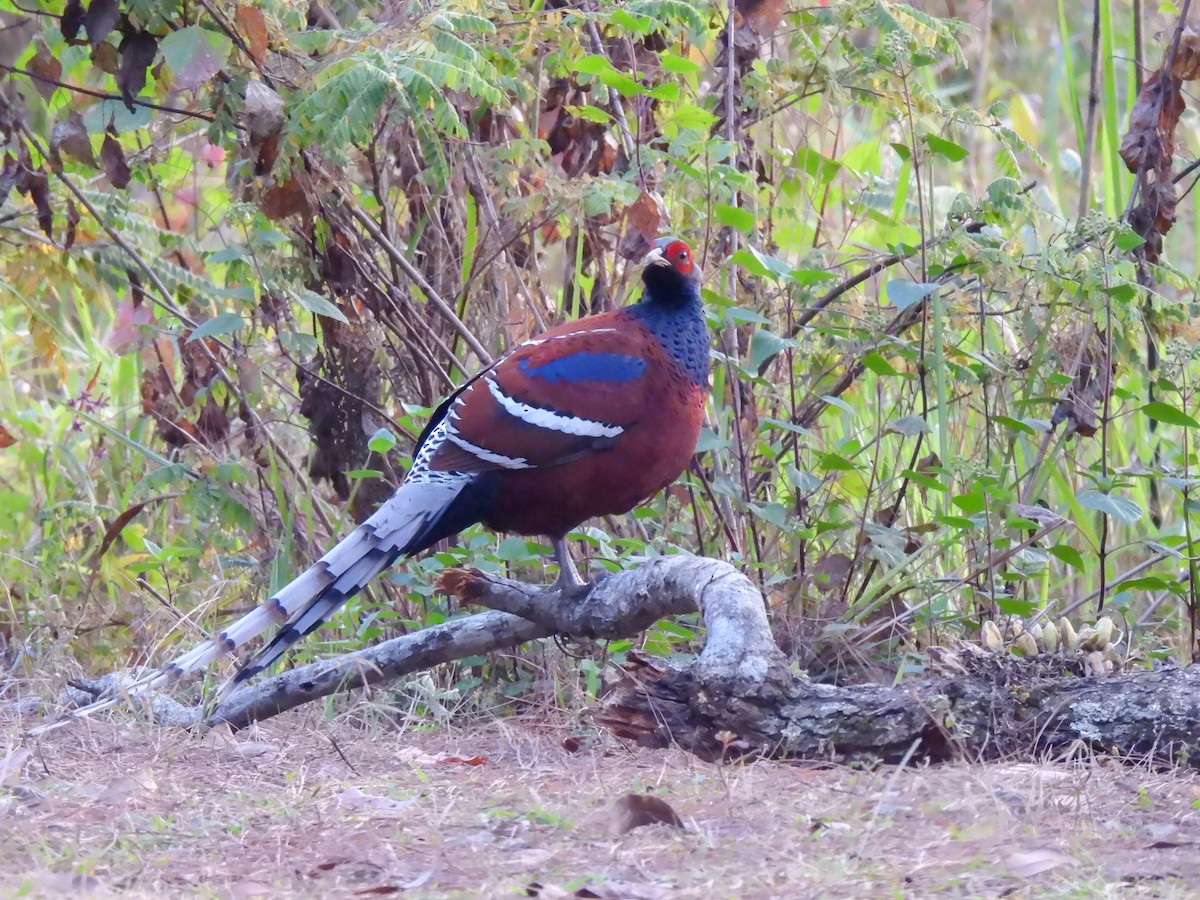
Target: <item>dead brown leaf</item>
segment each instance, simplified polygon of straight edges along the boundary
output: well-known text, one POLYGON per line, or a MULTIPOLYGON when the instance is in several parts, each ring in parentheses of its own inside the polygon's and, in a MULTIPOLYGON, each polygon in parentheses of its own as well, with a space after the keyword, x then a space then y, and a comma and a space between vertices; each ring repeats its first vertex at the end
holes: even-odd
POLYGON ((658 192, 643 190, 639 197, 626 210, 627 228, 618 247, 618 253, 623 259, 634 260, 642 258, 650 249, 655 239, 669 229, 669 216, 663 199, 658 192))
POLYGON ((269 189, 264 192, 260 205, 263 212, 269 220, 276 221, 294 215, 301 215, 306 218, 312 216, 312 209, 305 192, 294 176, 285 183, 269 189))
POLYGON ((111 184, 118 189, 124 189, 128 184, 131 177, 131 171, 125 159, 123 151, 118 141, 110 134, 106 134, 101 147, 101 159, 106 174, 111 184))
POLYGON ((128 107, 131 111, 135 108, 132 100, 146 86, 146 72, 157 54, 158 46, 158 39, 148 32, 136 30, 129 25, 119 46, 121 60, 116 79, 117 85, 128 107))
POLYGON ((116 0, 91 0, 82 20, 83 27, 92 46, 96 46, 103 41, 116 25, 121 14, 116 0))
POLYGON ((65 154, 94 168, 96 167, 96 156, 91 148, 91 138, 88 133, 88 128, 83 123, 83 116, 73 111, 64 121, 58 122, 50 133, 50 148, 57 154, 65 154))
POLYGON ((17 440, 7 428, 0 423, 0 449, 4 449, 15 444, 17 440))
POLYGON ((112 806, 123 805, 131 801, 152 795, 157 792, 158 786, 149 767, 119 776, 105 785, 90 785, 83 790, 83 794, 96 803, 112 806))
POLYGON ((91 58, 94 65, 101 70, 111 75, 117 75, 120 69, 120 54, 117 47, 109 42, 103 42, 92 49, 91 58))
POLYGON ((1185 81, 1200 79, 1200 34, 1190 26, 1186 26, 1181 36, 1171 67, 1171 74, 1175 77, 1185 81))
POLYGON ((39 34, 35 39, 36 54, 26 63, 25 68, 40 78, 34 78, 34 85, 47 101, 58 87, 53 83, 61 80, 62 66, 60 62, 51 52, 43 37, 39 34))
POLYGON ((610 812, 607 831, 610 838, 617 838, 638 827, 655 824, 663 824, 682 829, 684 825, 682 820, 670 805, 660 798, 645 794, 626 794, 615 802, 610 812))
POLYGON ((254 62, 260 64, 264 61, 268 44, 268 36, 265 18, 261 10, 242 4, 238 4, 236 14, 236 19, 242 36, 248 50, 254 62))
POLYGON ((451 765, 480 766, 487 763, 486 757, 480 756, 476 756, 465 758, 454 756, 449 756, 438 760, 439 765, 451 765))

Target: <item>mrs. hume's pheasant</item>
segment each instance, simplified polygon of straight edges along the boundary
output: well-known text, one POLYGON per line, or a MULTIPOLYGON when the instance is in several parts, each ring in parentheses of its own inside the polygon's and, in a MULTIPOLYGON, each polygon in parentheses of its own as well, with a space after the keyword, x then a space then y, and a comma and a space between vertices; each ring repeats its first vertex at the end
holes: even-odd
POLYGON ((700 271, 686 242, 671 237, 658 239, 643 263, 644 298, 627 307, 561 325, 521 344, 471 379, 440 405, 419 440, 410 471, 401 486, 377 511, 313 565, 251 613, 136 686, 141 693, 204 667, 222 653, 232 653, 275 624, 283 627, 234 677, 235 684, 255 676, 316 628, 398 558, 411 556, 479 521, 495 530, 550 537, 561 572, 554 587, 582 587, 564 536, 588 518, 627 512, 674 481, 692 459, 701 427, 709 370, 709 335, 700 298, 700 271))

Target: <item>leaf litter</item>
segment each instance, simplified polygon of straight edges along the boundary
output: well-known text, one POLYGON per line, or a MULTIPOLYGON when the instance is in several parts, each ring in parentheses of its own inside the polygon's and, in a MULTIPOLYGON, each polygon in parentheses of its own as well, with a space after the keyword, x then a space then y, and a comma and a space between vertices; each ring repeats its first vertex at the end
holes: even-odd
POLYGON ((4 779, 0 787, 0 867, 19 876, 13 891, 178 894, 202 883, 214 896, 247 897, 290 895, 383 896, 404 892, 424 897, 826 897, 1048 894, 1116 895, 1136 884, 1160 897, 1193 897, 1200 888, 1200 775, 1186 770, 1167 772, 1096 759, 1062 763, 979 763, 862 771, 834 765, 766 763, 714 767, 681 752, 643 750, 598 734, 572 751, 562 745, 571 724, 528 719, 430 731, 400 730, 377 717, 326 721, 300 711, 246 731, 192 736, 138 724, 98 721, 56 733, 34 747, 20 747, 15 713, 0 714, 4 779))

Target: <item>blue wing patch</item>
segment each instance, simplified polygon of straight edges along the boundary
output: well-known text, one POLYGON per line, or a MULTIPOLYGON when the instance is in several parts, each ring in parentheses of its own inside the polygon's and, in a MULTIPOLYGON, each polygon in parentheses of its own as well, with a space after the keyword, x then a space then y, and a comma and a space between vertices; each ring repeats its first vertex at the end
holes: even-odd
POLYGON ((519 368, 523 375, 533 378, 539 378, 553 384, 559 383, 576 384, 587 381, 621 383, 632 381, 640 377, 646 369, 646 361, 642 358, 607 352, 576 352, 557 358, 538 366, 533 365, 527 358, 520 361, 519 368))

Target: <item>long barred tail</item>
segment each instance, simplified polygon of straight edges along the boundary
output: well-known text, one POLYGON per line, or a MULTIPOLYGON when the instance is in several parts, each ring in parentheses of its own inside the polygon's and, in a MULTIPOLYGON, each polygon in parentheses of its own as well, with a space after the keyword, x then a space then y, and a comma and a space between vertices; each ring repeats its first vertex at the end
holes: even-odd
POLYGON ((126 697, 140 697, 203 669, 223 655, 231 655, 274 626, 281 626, 273 638, 223 686, 221 694, 262 672, 302 638, 311 633, 399 557, 416 553, 438 540, 457 524, 455 514, 460 494, 472 481, 461 476, 404 483, 375 513, 305 571, 259 606, 213 637, 149 675, 122 688, 122 696, 95 703, 31 730, 29 735, 37 735, 122 702, 126 697))

